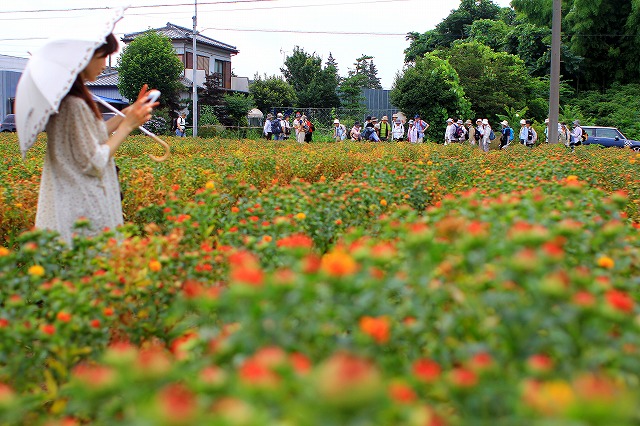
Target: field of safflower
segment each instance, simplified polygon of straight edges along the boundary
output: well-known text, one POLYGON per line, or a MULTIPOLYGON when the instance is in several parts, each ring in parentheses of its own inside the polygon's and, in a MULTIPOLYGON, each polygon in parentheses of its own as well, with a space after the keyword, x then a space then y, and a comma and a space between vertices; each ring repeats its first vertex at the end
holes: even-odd
POLYGON ((638 157, 634 152, 583 147, 572 153, 560 145, 482 153, 467 146, 334 143, 304 145, 230 140, 170 139, 174 156, 165 163, 154 163, 145 156, 156 147, 141 136, 128 139, 118 157, 127 226, 93 239, 77 238, 69 248, 50 233, 32 229, 45 136, 23 162, 13 134, 0 137, 0 236, 0 424, 73 425, 93 424, 228 425, 640 425, 640 367, 640 185, 638 157))

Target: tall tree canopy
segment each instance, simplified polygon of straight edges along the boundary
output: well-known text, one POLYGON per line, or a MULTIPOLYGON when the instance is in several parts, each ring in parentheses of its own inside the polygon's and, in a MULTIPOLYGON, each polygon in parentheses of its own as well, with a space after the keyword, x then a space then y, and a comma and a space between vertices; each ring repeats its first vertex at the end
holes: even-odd
POLYGON ((531 84, 531 78, 528 74, 524 62, 516 56, 503 52, 496 52, 487 46, 475 41, 468 42, 460 41, 453 44, 451 48, 435 51, 433 54, 449 62, 456 71, 467 99, 471 101, 476 116, 484 118, 493 118, 495 114, 502 112, 505 107, 522 108, 530 98, 531 84))
POLYGON ((329 65, 322 69, 322 59, 315 54, 307 54, 300 46, 295 46, 292 54, 285 59, 284 66, 281 70, 286 80, 294 89, 298 99, 298 106, 306 107, 329 108, 339 106, 340 102, 337 93, 337 89, 339 82, 336 67, 329 65))
POLYGON ((457 73, 448 61, 433 54, 426 54, 425 56, 416 60, 415 64, 409 65, 402 74, 397 75, 390 96, 391 102, 400 109, 411 116, 419 112, 422 118, 430 123, 437 135, 442 134, 446 125, 446 118, 451 117, 469 117, 471 113, 471 105, 466 98, 457 73))
POLYGON ((162 106, 170 105, 174 107, 177 103, 179 92, 183 86, 179 80, 184 69, 183 65, 177 56, 169 38, 153 31, 149 31, 137 37, 128 45, 124 49, 118 60, 119 81, 118 86, 120 93, 130 100, 135 100, 143 84, 148 84, 150 88, 155 88, 163 93, 159 100, 162 106))

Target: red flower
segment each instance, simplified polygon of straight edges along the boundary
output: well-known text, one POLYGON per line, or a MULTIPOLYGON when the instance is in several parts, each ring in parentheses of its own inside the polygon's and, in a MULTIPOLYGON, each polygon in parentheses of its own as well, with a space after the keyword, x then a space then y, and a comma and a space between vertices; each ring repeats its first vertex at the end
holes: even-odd
POLYGON ((624 292, 617 290, 609 290, 605 295, 606 300, 610 306, 617 310, 628 313, 633 311, 634 307, 634 301, 631 296, 624 292))
POLYGON ((241 380, 247 384, 263 387, 271 387, 276 386, 280 379, 279 376, 268 367, 257 360, 253 359, 249 359, 239 368, 239 376, 241 380))
POLYGON ((413 367, 413 372, 416 377, 423 382, 430 383, 438 379, 441 373, 441 369, 438 363, 432 360, 428 359, 421 359, 414 362, 413 367))
POLYGON ((475 372, 471 370, 460 367, 455 369, 450 372, 450 379, 453 385, 463 388, 469 388, 474 386, 478 383, 478 378, 475 372))
POLYGON ((300 353, 294 353, 290 355, 290 361, 293 368, 298 374, 303 375, 309 372, 311 368, 311 361, 304 355, 300 353))
POLYGON ((8 320, 4 318, 0 318, 0 328, 4 328, 8 326, 9 325, 9 321, 8 320))
POLYGON ((303 234, 296 234, 292 235, 280 239, 276 242, 277 247, 294 248, 313 248, 313 240, 309 237, 303 234))
POLYGON ((590 293, 586 291, 579 291, 575 293, 572 299, 573 303, 579 306, 588 307, 595 305, 596 300, 595 296, 590 293))
POLYGON ((485 352, 481 352, 474 355, 471 359, 469 363, 471 368, 476 371, 481 371, 487 369, 493 365, 493 359, 489 353, 485 352))
POLYGON ((50 335, 51 335, 55 334, 56 330, 55 326, 50 324, 43 324, 40 326, 40 330, 44 333, 50 335))
POLYGON ((101 322, 99 320, 95 319, 90 321, 90 326, 93 328, 100 328, 101 324, 101 322))
POLYGON ((116 376, 115 371, 108 367, 99 365, 80 364, 73 368, 72 375, 74 377, 86 386, 92 388, 101 388, 109 385, 115 381, 116 376))
POLYGON ((160 391, 157 398, 158 403, 158 407, 161 412, 163 419, 175 424, 190 424, 192 419, 197 415, 197 399, 193 392, 181 384, 170 384, 160 391))
POLYGON ((554 364, 552 359, 548 356, 543 354, 534 354, 527 359, 527 364, 530 369, 535 372, 547 372, 552 369, 554 364))

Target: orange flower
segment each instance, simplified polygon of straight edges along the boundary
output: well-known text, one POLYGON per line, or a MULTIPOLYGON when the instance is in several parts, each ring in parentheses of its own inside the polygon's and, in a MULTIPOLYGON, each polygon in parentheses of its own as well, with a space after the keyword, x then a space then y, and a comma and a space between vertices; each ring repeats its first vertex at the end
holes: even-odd
POLYGON ((469 388, 474 386, 478 383, 478 378, 475 372, 471 370, 460 367, 455 369, 450 372, 450 380, 452 384, 458 387, 463 388, 469 388))
POLYGON ((385 199, 381 199, 380 201, 380 205, 383 206, 387 206, 387 201, 385 199))
POLYGON ((306 217, 305 213, 300 212, 295 215, 295 218, 299 220, 304 220, 306 217))
POLYGON ((408 385, 404 383, 400 382, 394 382, 389 385, 389 395, 393 400, 403 404, 408 404, 413 402, 417 400, 417 396, 414 390, 408 385))
POLYGON ((607 269, 611 269, 614 267, 615 263, 613 259, 607 256, 601 256, 597 261, 597 265, 600 267, 607 269))
POLYGON ((358 269, 358 265, 354 259, 347 253, 339 249, 323 255, 321 262, 321 269, 326 273, 332 276, 340 277, 354 274, 358 269))
POLYGON ((375 318, 375 317, 366 316, 360 319, 360 329, 366 334, 372 337, 376 342, 381 344, 386 343, 389 339, 390 329, 390 325, 388 317, 383 316, 375 318))
POLYGON ((566 181, 569 182, 573 182, 578 181, 578 177, 575 175, 569 175, 568 177, 567 175, 566 181))
POLYGON ((294 248, 313 248, 313 240, 309 237, 303 234, 296 234, 292 235, 280 239, 276 242, 277 247, 294 248))
POLYGON ((67 323, 71 320, 71 315, 68 313, 63 311, 59 311, 56 317, 59 321, 67 323))
POLYGON ((10 254, 10 250, 4 247, 0 246, 0 257, 6 256, 10 254))
POLYGON ((153 260, 149 262, 149 269, 153 272, 159 272, 162 268, 162 266, 160 262, 156 260, 153 260))

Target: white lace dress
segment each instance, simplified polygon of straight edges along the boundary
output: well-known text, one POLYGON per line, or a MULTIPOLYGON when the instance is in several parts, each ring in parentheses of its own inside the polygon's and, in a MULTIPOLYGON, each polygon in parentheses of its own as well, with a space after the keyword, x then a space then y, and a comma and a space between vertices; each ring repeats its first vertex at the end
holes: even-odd
POLYGON ((114 161, 109 154, 109 147, 104 144, 108 138, 106 126, 103 120, 97 118, 84 100, 74 96, 67 96, 62 102, 58 114, 51 117, 46 127, 47 137, 47 150, 44 163, 40 187, 35 227, 58 231, 63 239, 70 243, 75 230, 72 228, 78 219, 85 218, 90 221, 90 229, 81 231, 84 235, 94 235, 108 228, 113 229, 123 223, 123 218, 119 185, 114 161))

